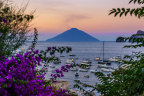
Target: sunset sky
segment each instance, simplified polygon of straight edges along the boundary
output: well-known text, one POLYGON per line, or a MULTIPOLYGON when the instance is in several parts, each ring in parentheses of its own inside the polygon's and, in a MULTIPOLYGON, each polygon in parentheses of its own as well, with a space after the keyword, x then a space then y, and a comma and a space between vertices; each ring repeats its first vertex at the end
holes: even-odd
POLYGON ((127 8, 132 7, 130 8, 139 7, 133 4, 128 5, 129 0, 13 0, 14 3, 20 7, 20 6, 24 6, 28 1, 29 3, 27 10, 29 11, 37 9, 36 10, 35 15, 36 17, 32 23, 33 27, 37 28, 39 32, 39 40, 46 40, 71 28, 77 28, 84 31, 97 38, 100 40, 109 41, 113 41, 119 36, 129 36, 129 35, 137 32, 137 30, 144 30, 144 26, 143 17, 142 19, 138 19, 135 17, 128 16, 119 18, 120 17, 115 17, 112 15, 108 15, 110 9, 115 8, 119 8, 123 7, 127 8))

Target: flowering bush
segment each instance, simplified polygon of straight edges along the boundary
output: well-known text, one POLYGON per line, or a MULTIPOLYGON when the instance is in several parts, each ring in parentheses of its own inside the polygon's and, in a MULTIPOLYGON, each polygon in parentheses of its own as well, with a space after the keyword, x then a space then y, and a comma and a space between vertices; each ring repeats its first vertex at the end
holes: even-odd
MULTIPOLYGON (((30 51, 25 53, 24 55, 20 54, 15 55, 17 56, 12 56, 12 57, 8 59, 3 56, 0 59, 0 92, 0 96, 72 96, 68 94, 67 91, 61 89, 59 90, 55 90, 50 86, 46 86, 44 82, 45 82, 44 78, 45 74, 44 72, 40 74, 37 74, 37 72, 36 67, 41 64, 39 63, 43 60, 38 56, 38 49, 37 51, 31 52, 30 51)), ((66 70, 64 67, 62 70, 66 70)))
POLYGON ((63 72, 68 72, 69 71, 68 68, 69 70, 71 66, 72 68, 72 64, 70 65, 66 64, 65 66, 62 66, 60 70, 58 69, 54 70, 56 71, 56 74, 51 74, 52 78, 50 79, 54 82, 56 82, 56 79, 62 77, 64 77, 63 72))
MULTIPOLYGON (((12 4, 8 4, 11 2, 4 2, 3 0, 0 3, 0 52, 0 96, 51 96, 70 96, 66 90, 61 89, 57 90, 52 88, 50 85, 51 81, 55 81, 57 79, 56 78, 55 74, 52 74, 53 78, 51 78, 50 82, 45 80, 44 75, 45 77, 45 69, 47 68, 42 68, 42 70, 39 70, 35 68, 39 65, 40 65, 41 61, 43 61, 43 63, 48 63, 56 59, 55 55, 54 57, 55 52, 57 52, 61 53, 65 51, 67 52, 71 51, 71 48, 67 47, 66 48, 62 47, 56 48, 58 47, 50 47, 45 51, 41 51, 40 54, 38 50, 34 51, 33 51, 37 42, 37 39, 38 33, 36 29, 34 29, 35 34, 34 35, 34 39, 30 48, 32 52, 29 51, 24 54, 17 54, 14 56, 11 55, 16 52, 14 52, 14 51, 21 47, 25 42, 28 38, 27 33, 30 32, 30 23, 33 19, 34 18, 33 13, 31 14, 26 14, 25 12, 26 6, 22 8, 18 9, 16 9, 12 4), (45 54, 49 53, 51 55, 48 55, 49 57, 45 54)), ((61 76, 58 75, 59 73, 57 75, 58 77, 62 77, 63 76, 63 72, 62 71, 67 71, 67 69, 62 67, 61 71, 61 76)))

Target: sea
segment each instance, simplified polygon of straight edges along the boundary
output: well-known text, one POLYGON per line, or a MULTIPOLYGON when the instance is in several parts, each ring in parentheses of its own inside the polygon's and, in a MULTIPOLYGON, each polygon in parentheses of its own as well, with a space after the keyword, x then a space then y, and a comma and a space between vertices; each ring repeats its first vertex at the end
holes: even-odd
MULTIPOLYGON (((48 67, 48 71, 44 78, 49 79, 50 77, 51 79, 50 74, 52 74, 52 70, 59 69, 61 66, 66 64, 66 60, 69 58, 73 58, 70 56, 71 54, 75 55, 75 58, 77 58, 76 63, 79 64, 84 60, 86 59, 90 59, 92 61, 92 65, 88 71, 89 72, 78 72, 79 76, 77 78, 75 75, 76 72, 75 71, 71 71, 64 73, 64 77, 57 79, 59 80, 68 81, 69 83, 69 89, 77 89, 73 87, 75 83, 74 80, 79 80, 84 83, 88 84, 93 85, 100 82, 99 81, 98 78, 93 74, 95 73, 91 73, 90 70, 94 70, 97 69, 98 71, 102 71, 101 70, 97 68, 96 63, 97 65, 97 61, 94 60, 95 57, 98 57, 103 58, 103 53, 104 55, 104 60, 105 60, 112 57, 119 56, 122 58, 126 55, 131 55, 135 52, 143 52, 143 48, 136 48, 138 49, 130 48, 124 48, 125 45, 129 45, 131 44, 126 42, 124 43, 110 42, 106 41, 108 42, 104 41, 106 42, 38 42, 36 46, 36 49, 43 50, 47 49, 47 47, 57 46, 58 47, 62 47, 68 46, 72 48, 72 51, 68 53, 58 54, 57 52, 56 56, 62 61, 60 62, 62 63, 58 64, 49 63, 50 66, 55 66, 55 68, 52 68, 48 67), (86 78, 85 76, 86 74, 89 75, 89 78, 86 78)), ((28 48, 31 44, 32 43, 28 42, 23 46, 22 46, 21 50, 24 50, 28 48)), ((116 69, 117 68, 118 68, 119 63, 112 62, 112 63, 110 66, 116 69)), ((89 88, 85 88, 87 91, 92 89, 89 88)), ((95 94, 101 94, 96 91, 95 90, 95 94)), ((109 74, 105 72, 103 72, 106 74, 109 74)))

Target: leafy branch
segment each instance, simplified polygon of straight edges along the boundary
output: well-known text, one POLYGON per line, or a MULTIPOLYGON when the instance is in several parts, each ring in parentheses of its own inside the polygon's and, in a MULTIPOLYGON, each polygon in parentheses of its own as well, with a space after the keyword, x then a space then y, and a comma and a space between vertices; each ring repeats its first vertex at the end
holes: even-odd
POLYGON ((86 96, 94 96, 90 93, 95 90, 95 87, 94 86, 83 83, 79 80, 75 80, 76 84, 75 83, 74 88, 78 88, 79 89, 83 92, 85 93, 82 93, 86 96), (82 87, 90 87, 94 89, 90 91, 87 91, 82 87))
POLYGON ((38 37, 38 32, 36 28, 34 28, 34 37, 32 43, 32 45, 28 48, 33 52, 37 43, 38 37))
POLYGON ((114 14, 114 16, 115 18, 118 14, 121 18, 124 14, 124 16, 127 16, 129 13, 131 17, 133 15, 139 18, 143 17, 144 15, 144 7, 140 7, 142 8, 132 8, 134 9, 126 8, 128 9, 122 8, 114 8, 111 10, 110 11, 109 15, 114 14))
POLYGON ((144 4, 144 0, 130 0, 129 3, 133 3, 136 4, 136 3, 140 4, 144 4))

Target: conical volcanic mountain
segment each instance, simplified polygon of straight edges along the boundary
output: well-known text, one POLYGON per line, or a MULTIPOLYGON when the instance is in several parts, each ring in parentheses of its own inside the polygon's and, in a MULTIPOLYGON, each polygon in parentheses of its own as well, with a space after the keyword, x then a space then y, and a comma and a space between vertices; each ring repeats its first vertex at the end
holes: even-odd
POLYGON ((45 41, 54 42, 94 42, 99 41, 99 40, 91 36, 85 32, 83 32, 83 31, 76 28, 72 28, 68 30, 50 39, 49 39, 45 41))

